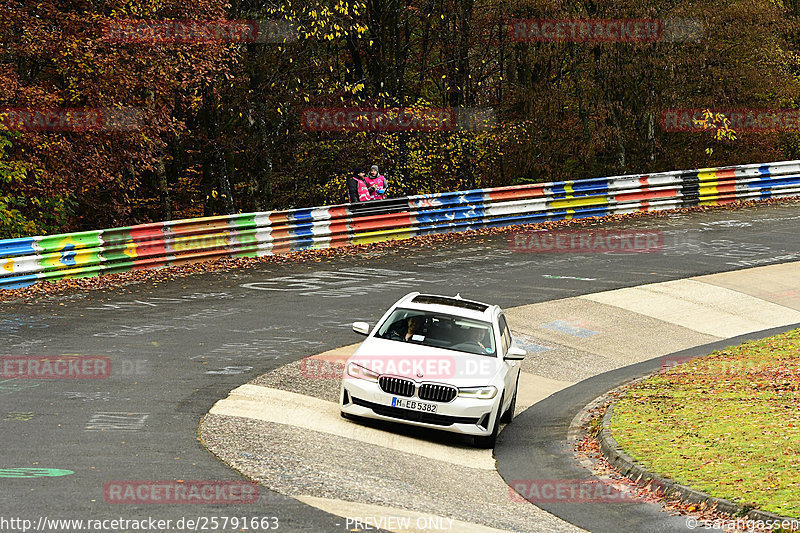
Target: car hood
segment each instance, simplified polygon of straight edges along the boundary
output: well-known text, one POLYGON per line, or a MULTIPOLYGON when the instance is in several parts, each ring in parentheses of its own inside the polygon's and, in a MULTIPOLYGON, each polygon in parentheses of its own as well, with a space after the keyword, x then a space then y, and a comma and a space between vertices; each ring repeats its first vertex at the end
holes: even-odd
POLYGON ((457 387, 479 386, 492 383, 505 363, 497 357, 479 355, 415 344, 383 339, 370 338, 364 341, 349 360, 380 374, 406 377, 418 382, 427 381, 452 384, 457 387))

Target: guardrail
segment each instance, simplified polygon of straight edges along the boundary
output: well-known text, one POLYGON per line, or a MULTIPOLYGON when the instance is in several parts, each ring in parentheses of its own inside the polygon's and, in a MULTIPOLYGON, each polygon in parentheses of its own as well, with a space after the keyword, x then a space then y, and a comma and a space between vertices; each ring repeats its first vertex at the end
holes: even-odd
POLYGON ((408 238, 412 236, 545 221, 677 208, 699 205, 718 205, 735 201, 800 195, 800 160, 773 163, 577 180, 422 195, 364 203, 171 221, 110 229, 16 239, 0 240, 0 289, 22 288, 38 282, 184 264, 224 257, 254 257, 303 250, 408 238))

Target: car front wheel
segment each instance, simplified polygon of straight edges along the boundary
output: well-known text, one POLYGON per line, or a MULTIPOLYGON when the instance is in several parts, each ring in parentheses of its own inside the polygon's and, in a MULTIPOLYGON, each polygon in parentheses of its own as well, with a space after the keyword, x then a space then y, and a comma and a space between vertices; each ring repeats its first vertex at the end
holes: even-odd
POLYGON ((496 415, 495 415, 491 433, 486 436, 478 436, 474 437, 474 442, 477 447, 484 448, 492 448, 495 446, 498 434, 502 407, 504 399, 502 395, 501 397, 498 406, 496 415))
POLYGON ((501 419, 501 423, 509 424, 512 422, 515 410, 517 398, 518 387, 519 377, 517 377, 514 393, 512 400, 508 408, 504 413, 501 419))

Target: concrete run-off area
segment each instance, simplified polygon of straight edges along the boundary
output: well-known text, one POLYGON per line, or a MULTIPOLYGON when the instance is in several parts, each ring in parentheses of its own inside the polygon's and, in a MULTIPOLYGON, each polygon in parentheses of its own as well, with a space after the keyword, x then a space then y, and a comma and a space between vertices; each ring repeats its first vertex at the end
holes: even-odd
MULTIPOLYGON (((212 408, 200 430, 207 447, 236 470, 270 488, 346 519, 363 515, 377 517, 422 516, 459 521, 458 531, 572 531, 574 527, 519 497, 515 499, 496 470, 492 451, 472 448, 467 438, 391 424, 354 422, 340 418, 337 397, 339 381, 330 373, 308 373, 325 362, 344 361, 357 345, 350 345, 280 367, 237 388, 212 408)), ((524 362, 516 413, 583 379, 618 368, 736 336, 800 322, 798 304, 791 305, 786 294, 800 284, 800 263, 791 263, 631 287, 506 309, 514 335, 533 350, 524 362)), ((423 531, 398 521, 390 531, 423 531)))

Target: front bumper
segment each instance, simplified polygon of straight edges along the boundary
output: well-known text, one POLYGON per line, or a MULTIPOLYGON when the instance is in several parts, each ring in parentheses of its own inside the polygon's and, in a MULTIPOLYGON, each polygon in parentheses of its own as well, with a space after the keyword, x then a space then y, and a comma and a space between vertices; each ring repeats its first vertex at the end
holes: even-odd
POLYGON ((384 392, 376 382, 357 379, 345 379, 340 390, 340 406, 343 413, 359 417, 384 420, 468 435, 483 436, 490 434, 494 423, 494 418, 500 398, 500 394, 489 400, 458 397, 448 403, 421 400, 416 396, 409 398, 394 395, 384 392), (391 406, 393 398, 401 398, 405 400, 414 400, 437 405, 435 414, 391 406))

